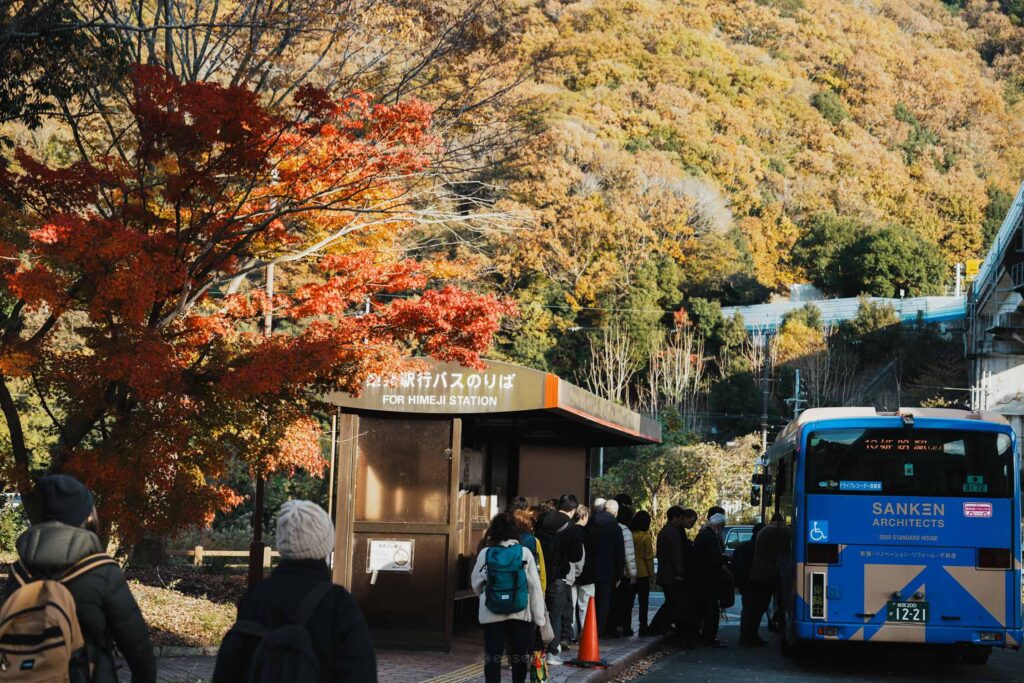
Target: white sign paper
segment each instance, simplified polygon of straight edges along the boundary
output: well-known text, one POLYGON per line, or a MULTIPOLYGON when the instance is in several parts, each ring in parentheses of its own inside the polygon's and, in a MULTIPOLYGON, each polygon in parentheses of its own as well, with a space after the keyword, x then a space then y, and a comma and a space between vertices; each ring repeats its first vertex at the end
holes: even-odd
POLYGON ((368 539, 367 565, 366 572, 371 573, 379 571, 404 572, 412 572, 415 540, 368 539))

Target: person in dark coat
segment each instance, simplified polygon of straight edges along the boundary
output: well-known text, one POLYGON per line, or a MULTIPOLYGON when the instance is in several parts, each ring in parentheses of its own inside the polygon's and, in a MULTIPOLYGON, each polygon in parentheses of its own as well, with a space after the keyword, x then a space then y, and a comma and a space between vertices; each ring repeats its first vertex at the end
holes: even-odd
POLYGON ((688 562, 693 548, 693 542, 686 533, 695 526, 698 519, 698 515, 695 510, 687 508, 683 510, 683 516, 682 523, 678 528, 680 534, 682 538, 682 542, 684 562, 688 562))
POLYGON ((548 663, 559 664, 558 655, 561 649, 560 644, 563 640, 567 642, 573 640, 572 623, 573 609, 570 584, 566 581, 574 563, 583 560, 583 534, 573 523, 570 515, 574 514, 579 504, 575 496, 567 493, 558 500, 558 509, 544 513, 537 522, 537 537, 542 544, 547 574, 546 603, 555 638, 548 646, 548 663))
POLYGON ((708 521, 695 538, 687 567, 687 586, 700 623, 700 636, 707 647, 721 647, 725 646, 718 640, 718 630, 720 614, 718 591, 724 560, 720 536, 725 523, 725 516, 717 512, 708 521))
POLYGON ((741 645, 760 645, 766 642, 757 633, 763 617, 768 610, 772 596, 778 591, 780 584, 780 566, 784 561, 788 553, 789 533, 782 515, 776 511, 768 524, 755 537, 753 558, 750 575, 749 599, 745 594, 741 617, 741 645))
POLYGON ((755 609, 755 590, 752 585, 751 572, 754 561, 755 545, 758 533, 764 528, 764 524, 759 522, 753 526, 751 538, 736 548, 730 561, 730 566, 736 585, 743 599, 741 613, 739 644, 745 646, 759 646, 765 643, 757 634, 757 624, 764 613, 759 614, 751 630, 751 622, 755 609))
MULTIPOLYGON (((115 668, 113 648, 117 647, 127 662, 133 683, 154 683, 156 679, 156 663, 147 625, 118 565, 111 563, 99 566, 69 581, 65 585, 74 600, 88 655, 93 668, 93 683, 115 683, 119 680, 115 668)), ((31 526, 15 541, 21 566, 14 569, 24 580, 56 578, 86 557, 105 553, 105 547, 96 533, 98 519, 92 494, 83 484, 71 476, 58 474, 43 477, 37 482, 36 497, 40 506, 40 523, 31 526)), ((20 586, 12 574, 7 582, 7 597, 20 586)))
POLYGON ((690 598, 686 589, 686 565, 683 542, 686 538, 684 526, 687 520, 684 510, 678 506, 673 506, 668 509, 666 523, 659 532, 656 541, 657 569, 655 579, 664 592, 665 601, 649 625, 653 633, 664 633, 671 627, 675 628, 684 645, 689 646, 695 632, 696 622, 690 598))
MULTIPOLYGON (((296 611, 312 588, 332 580, 326 561, 333 549, 335 536, 332 522, 326 512, 317 504, 302 499, 284 502, 278 514, 276 539, 281 561, 268 578, 249 588, 238 603, 238 619, 256 621, 271 629, 277 628, 293 623, 296 611)), ((322 683, 372 683, 377 681, 376 663, 369 629, 353 596, 343 586, 333 586, 319 602, 307 624, 320 665, 322 683)), ((241 683, 246 682, 258 639, 229 632, 219 650, 212 683, 241 683)))
POLYGON ((595 504, 595 512, 591 517, 589 525, 595 548, 595 599, 598 634, 605 634, 611 605, 612 591, 616 583, 622 580, 625 570, 625 552, 623 535, 615 517, 604 509, 604 499, 596 499, 595 504))

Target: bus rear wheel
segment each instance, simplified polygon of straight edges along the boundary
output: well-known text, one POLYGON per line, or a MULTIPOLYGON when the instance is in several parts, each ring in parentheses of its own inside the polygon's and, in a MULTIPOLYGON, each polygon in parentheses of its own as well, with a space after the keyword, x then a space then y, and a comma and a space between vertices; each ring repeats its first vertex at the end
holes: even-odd
POLYGON ((960 658, 963 663, 971 665, 985 665, 992 653, 992 648, 988 647, 979 647, 975 646, 968 649, 961 653, 960 658))

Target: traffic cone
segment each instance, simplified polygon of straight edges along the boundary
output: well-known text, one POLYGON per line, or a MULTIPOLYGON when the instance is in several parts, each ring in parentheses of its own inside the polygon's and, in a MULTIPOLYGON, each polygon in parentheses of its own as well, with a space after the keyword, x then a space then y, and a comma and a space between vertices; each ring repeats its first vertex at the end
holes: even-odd
POLYGON ((594 597, 590 597, 586 614, 584 627, 580 642, 577 658, 567 662, 567 665, 586 668, 603 669, 608 667, 608 663, 600 658, 594 597))

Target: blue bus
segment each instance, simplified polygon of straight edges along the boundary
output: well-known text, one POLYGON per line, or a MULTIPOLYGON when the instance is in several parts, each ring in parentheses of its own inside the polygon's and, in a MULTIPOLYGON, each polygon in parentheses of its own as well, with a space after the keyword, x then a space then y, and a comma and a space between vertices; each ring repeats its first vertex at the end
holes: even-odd
POLYGON ((780 556, 780 632, 783 652, 791 655, 815 641, 855 641, 935 644, 953 647, 964 662, 984 664, 994 647, 1019 648, 1023 639, 1021 618, 1021 526, 1019 458, 1015 436, 1007 421, 997 414, 944 409, 905 408, 888 414, 869 407, 808 409, 785 428, 765 455, 763 500, 768 518, 779 512, 786 527, 784 549, 780 556))

